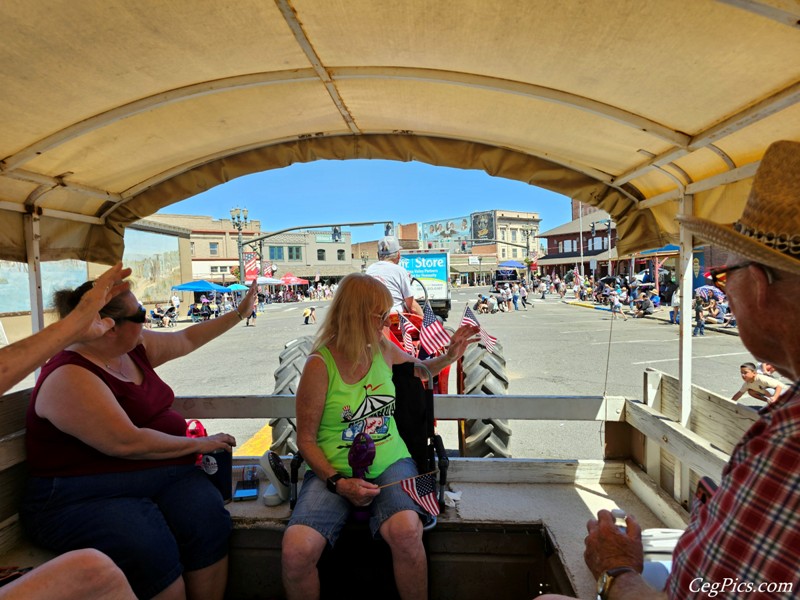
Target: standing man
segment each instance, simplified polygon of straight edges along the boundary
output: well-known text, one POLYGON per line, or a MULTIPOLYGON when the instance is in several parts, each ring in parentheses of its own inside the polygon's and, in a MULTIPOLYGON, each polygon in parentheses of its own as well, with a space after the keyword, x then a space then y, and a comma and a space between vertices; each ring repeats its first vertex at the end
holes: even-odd
POLYGON ((737 316, 741 341, 757 360, 772 362, 778 371, 796 382, 779 398, 759 411, 759 418, 735 447, 715 494, 694 509, 688 527, 674 549, 672 570, 664 593, 655 592, 642 580, 643 556, 640 528, 635 519, 628 516, 626 533, 620 533, 610 512, 601 510, 587 525, 585 561, 598 580, 598 597, 607 600, 631 598, 706 598, 711 590, 726 598, 797 598, 800 567, 800 405, 800 312, 797 307, 800 285, 800 143, 783 141, 770 145, 760 163, 742 218, 730 226, 687 215, 678 215, 677 219, 699 238, 729 252, 727 266, 710 270, 716 286, 724 289, 737 316), (723 589, 725 583, 741 587, 723 589))
POLYGON ((406 269, 399 265, 400 255, 400 245, 398 239, 393 236, 387 236, 378 241, 378 255, 379 261, 369 266, 366 271, 367 274, 377 279, 386 286, 392 296, 393 302, 392 312, 401 313, 407 312, 423 316, 423 310, 415 299, 410 280, 410 276, 406 269))
POLYGON ((176 294, 178 293, 174 292, 171 298, 171 303, 174 308, 175 308, 175 311, 176 319, 179 315, 179 310, 181 302, 180 297, 176 294))

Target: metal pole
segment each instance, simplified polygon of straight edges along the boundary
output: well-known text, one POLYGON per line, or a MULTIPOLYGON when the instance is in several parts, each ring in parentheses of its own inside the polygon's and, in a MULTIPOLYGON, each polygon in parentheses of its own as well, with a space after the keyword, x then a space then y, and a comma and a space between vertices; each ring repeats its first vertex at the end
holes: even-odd
POLYGON ((243 285, 245 284, 244 262, 243 253, 243 245, 242 226, 240 223, 236 223, 237 228, 238 232, 237 244, 238 248, 239 270, 239 283, 243 285))
POLYGON ((611 219, 607 220, 608 225, 608 229, 607 233, 608 239, 608 277, 613 275, 612 263, 611 258, 611 219))
POLYGON ((579 218, 580 240, 580 281, 581 285, 583 284, 584 274, 584 255, 583 251, 584 243, 583 235, 582 214, 582 205, 583 204, 579 203, 579 218))

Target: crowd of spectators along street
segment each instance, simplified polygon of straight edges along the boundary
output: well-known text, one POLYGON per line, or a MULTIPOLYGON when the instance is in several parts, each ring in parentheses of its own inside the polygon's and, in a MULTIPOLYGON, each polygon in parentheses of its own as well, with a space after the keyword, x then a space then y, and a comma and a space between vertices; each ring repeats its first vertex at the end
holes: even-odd
MULTIPOLYGON (((662 275, 657 292, 652 279, 646 275, 641 282, 637 278, 630 279, 624 275, 605 277, 596 280, 590 276, 581 281, 570 272, 565 279, 569 281, 574 299, 610 306, 613 316, 619 315, 627 321, 627 316, 639 318, 651 315, 663 307, 669 309, 669 322, 676 324, 680 323, 679 288, 672 274, 667 273, 662 275)), ((705 324, 718 325, 724 327, 736 327, 736 320, 724 294, 711 286, 704 286, 695 290, 691 308, 695 324, 694 335, 704 335, 705 324)))
MULTIPOLYGON (((280 303, 300 302, 312 300, 332 300, 338 284, 323 284, 319 282, 305 286, 284 286, 280 289, 259 286, 257 296, 258 300, 257 312, 265 312, 267 304, 280 303)), ((209 292, 201 295, 199 301, 189 305, 187 315, 195 322, 208 320, 228 313, 238 307, 238 297, 237 293, 219 292, 209 292)), ((160 319, 160 315, 154 315, 160 319)))

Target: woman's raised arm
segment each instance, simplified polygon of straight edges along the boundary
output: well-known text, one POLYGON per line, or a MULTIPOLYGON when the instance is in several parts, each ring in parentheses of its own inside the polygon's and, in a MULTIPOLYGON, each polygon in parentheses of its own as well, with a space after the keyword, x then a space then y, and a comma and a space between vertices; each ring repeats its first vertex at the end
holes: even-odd
POLYGON ((257 285, 254 281, 247 293, 236 309, 223 316, 196 324, 179 331, 167 332, 158 332, 150 330, 142 330, 142 340, 147 352, 147 356, 154 368, 176 358, 186 355, 231 329, 247 317, 251 311, 256 293, 257 285))

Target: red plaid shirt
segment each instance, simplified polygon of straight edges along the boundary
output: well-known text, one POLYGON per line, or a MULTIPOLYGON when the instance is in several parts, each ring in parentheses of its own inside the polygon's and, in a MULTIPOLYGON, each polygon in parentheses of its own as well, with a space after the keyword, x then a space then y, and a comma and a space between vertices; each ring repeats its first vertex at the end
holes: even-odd
POLYGON ((673 552, 673 567, 667 587, 670 599, 695 598, 800 598, 800 380, 774 403, 763 408, 759 413, 761 417, 749 430, 733 451, 730 461, 724 470, 720 486, 712 499, 695 509, 688 527, 673 552), (780 590, 773 584, 792 583, 792 590, 780 590), (708 592, 717 583, 716 594, 708 592), (705 592, 699 590, 704 583, 708 584, 705 592))

